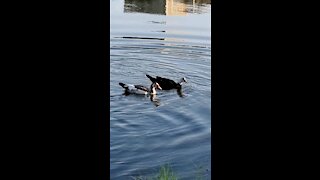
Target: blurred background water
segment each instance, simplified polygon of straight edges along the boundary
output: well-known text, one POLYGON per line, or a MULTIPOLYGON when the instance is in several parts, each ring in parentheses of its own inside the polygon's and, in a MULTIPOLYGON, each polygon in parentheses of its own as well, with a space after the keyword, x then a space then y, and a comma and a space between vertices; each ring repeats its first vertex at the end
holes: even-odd
POLYGON ((179 179, 194 179, 200 171, 203 179, 211 179, 211 0, 110 0, 111 19, 110 40, 110 178, 117 180, 128 179, 139 176, 154 176, 162 165, 169 164, 179 179), (163 91, 157 90, 156 102, 150 101, 149 96, 123 95, 123 89, 118 83, 140 84, 150 86, 151 82, 145 75, 166 77, 176 81, 185 76, 189 83, 183 84, 182 91, 183 95, 179 96, 176 90, 163 91))

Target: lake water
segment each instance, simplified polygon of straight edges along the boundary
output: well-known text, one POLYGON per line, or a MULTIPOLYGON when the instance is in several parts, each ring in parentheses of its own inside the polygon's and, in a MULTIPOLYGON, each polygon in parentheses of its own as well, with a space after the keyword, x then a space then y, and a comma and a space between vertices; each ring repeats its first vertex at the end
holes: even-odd
POLYGON ((115 180, 124 180, 139 176, 152 177, 157 174, 162 165, 169 164, 179 179, 195 179, 200 172, 202 179, 211 179, 211 0, 110 0, 111 19, 110 40, 110 179, 115 180), (140 84, 150 86, 151 82, 144 74, 165 77, 177 81, 183 77, 187 78, 187 83, 182 85, 182 95, 175 90, 163 91, 157 90, 156 101, 151 101, 149 96, 123 95, 124 90, 118 83, 140 84))

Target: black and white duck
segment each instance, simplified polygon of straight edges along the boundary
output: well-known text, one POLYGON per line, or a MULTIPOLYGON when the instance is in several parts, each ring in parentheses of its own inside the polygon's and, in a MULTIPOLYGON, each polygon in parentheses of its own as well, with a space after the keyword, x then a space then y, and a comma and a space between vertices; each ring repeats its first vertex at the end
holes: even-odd
POLYGON ((164 78, 157 76, 156 77, 156 78, 149 76, 151 75, 146 74, 146 75, 153 83, 155 82, 159 83, 160 87, 161 85, 162 90, 169 90, 174 89, 181 90, 182 86, 182 83, 187 83, 186 79, 185 77, 181 78, 179 82, 176 82, 170 79, 164 78))
POLYGON ((123 87, 125 89, 125 93, 128 94, 148 95, 146 94, 155 95, 157 94, 156 89, 158 89, 162 90, 161 86, 156 82, 153 82, 150 87, 151 88, 148 88, 142 85, 135 85, 125 84, 120 82, 119 85, 123 87))

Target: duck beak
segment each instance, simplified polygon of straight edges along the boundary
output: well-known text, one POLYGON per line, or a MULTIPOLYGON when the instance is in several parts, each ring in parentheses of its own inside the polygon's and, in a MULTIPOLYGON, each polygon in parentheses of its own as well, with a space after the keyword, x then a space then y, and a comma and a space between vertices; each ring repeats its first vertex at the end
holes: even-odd
POLYGON ((157 89, 158 89, 162 90, 161 85, 160 87, 159 83, 155 82, 154 86, 155 85, 154 87, 157 89))

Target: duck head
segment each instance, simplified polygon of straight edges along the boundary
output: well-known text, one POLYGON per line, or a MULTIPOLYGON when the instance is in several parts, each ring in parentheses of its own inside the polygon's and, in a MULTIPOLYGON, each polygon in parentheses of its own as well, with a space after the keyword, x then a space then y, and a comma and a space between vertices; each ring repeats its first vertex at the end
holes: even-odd
POLYGON ((177 82, 176 89, 181 90, 181 86, 183 83, 187 83, 187 81, 185 77, 183 77, 183 79, 182 77, 178 83, 177 82))
POLYGON ((161 86, 156 82, 155 84, 154 82, 154 86, 157 90, 158 89, 162 90, 161 86))
POLYGON ((185 77, 184 77, 182 78, 181 78, 178 84, 182 85, 180 84, 184 83, 187 83, 187 81, 185 77))
POLYGON ((158 89, 162 90, 161 86, 156 82, 155 82, 151 84, 150 90, 151 90, 150 94, 156 94, 156 89, 158 89))

